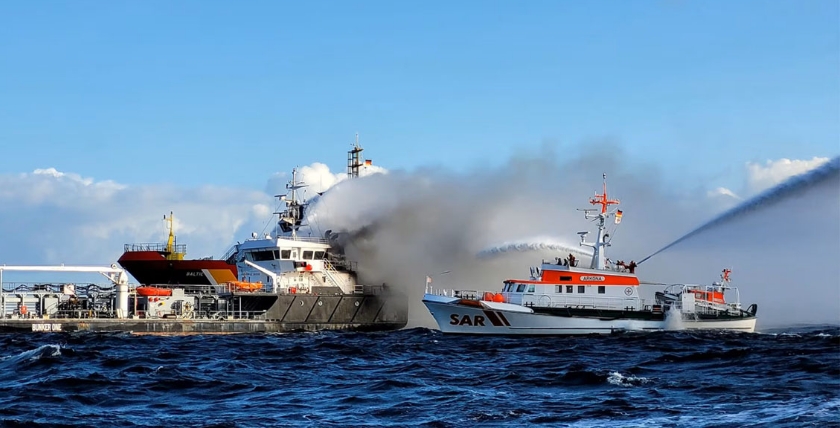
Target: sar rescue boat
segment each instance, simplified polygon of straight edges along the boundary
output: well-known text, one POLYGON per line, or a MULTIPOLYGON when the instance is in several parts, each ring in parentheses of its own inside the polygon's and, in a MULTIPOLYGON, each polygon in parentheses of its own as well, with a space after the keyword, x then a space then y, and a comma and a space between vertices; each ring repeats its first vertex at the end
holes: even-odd
POLYGON ((573 254, 554 263, 543 261, 539 267, 532 268, 530 278, 526 280, 507 279, 499 292, 481 292, 465 290, 432 290, 427 276, 427 289, 423 301, 443 333, 503 335, 561 335, 606 334, 625 331, 649 331, 691 329, 708 329, 753 332, 755 328, 757 305, 753 304, 746 310, 741 308, 738 289, 730 284, 731 269, 723 269, 721 281, 706 285, 674 284, 656 292, 652 302, 640 297, 641 282, 635 273, 636 263, 610 262, 604 251, 611 241, 606 231, 606 220, 612 216, 617 224, 621 222, 622 210, 610 210, 610 205, 618 205, 620 201, 607 198, 606 174, 602 192, 589 200, 600 209, 584 209, 585 217, 597 219, 598 230, 595 242, 586 242, 587 232, 580 232, 581 245, 594 249, 589 267, 581 267, 573 254))

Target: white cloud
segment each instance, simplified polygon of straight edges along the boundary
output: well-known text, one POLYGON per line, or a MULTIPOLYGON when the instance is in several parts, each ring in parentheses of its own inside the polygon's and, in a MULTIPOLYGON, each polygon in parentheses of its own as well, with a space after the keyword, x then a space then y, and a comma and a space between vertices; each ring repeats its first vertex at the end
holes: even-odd
POLYGON ((784 181, 793 176, 801 174, 823 165, 831 159, 824 157, 815 157, 809 160, 788 159, 784 158, 775 161, 769 160, 763 164, 749 162, 746 164, 747 172, 747 187, 750 192, 755 193, 768 189, 784 181))
POLYGON ((161 242, 167 237, 163 216, 174 210, 176 232, 179 242, 188 244, 188 257, 219 256, 233 241, 238 231, 245 227, 255 228, 264 224, 270 196, 260 192, 233 188, 206 186, 190 189, 164 185, 150 186, 128 186, 107 180, 100 181, 46 167, 27 174, 0 174, 0 234, 5 242, 0 248, 0 263, 15 264, 44 264, 61 263, 84 264, 109 264, 115 262, 123 250, 123 244, 137 242, 161 242))

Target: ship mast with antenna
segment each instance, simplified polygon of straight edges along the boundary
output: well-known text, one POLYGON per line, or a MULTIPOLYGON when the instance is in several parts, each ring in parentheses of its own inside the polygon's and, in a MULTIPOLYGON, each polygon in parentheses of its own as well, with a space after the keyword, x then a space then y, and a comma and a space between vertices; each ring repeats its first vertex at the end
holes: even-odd
POLYGON ((606 241, 606 219, 616 214, 616 211, 609 211, 609 205, 617 205, 621 202, 617 199, 609 199, 607 194, 606 173, 603 173, 603 194, 597 194, 589 200, 592 205, 601 205, 600 210, 596 209, 583 209, 586 219, 595 218, 598 222, 598 231, 596 241, 592 243, 586 242, 585 238, 588 232, 579 232, 581 239, 580 245, 590 247, 594 249, 592 260, 590 267, 592 269, 606 269, 606 260, 605 247, 610 246, 610 243, 606 241), (596 213, 592 212, 600 211, 596 213))
POLYGON ((355 138, 355 142, 352 149, 348 153, 347 172, 348 178, 358 178, 359 176, 360 169, 363 165, 363 158, 361 157, 361 153, 364 149, 360 146, 359 141, 359 135, 360 134, 356 133, 355 138))
POLYGON ((297 180, 297 167, 292 170, 292 178, 290 182, 286 184, 286 188, 289 192, 285 195, 276 195, 280 201, 286 202, 286 209, 281 213, 274 213, 279 215, 280 219, 278 223, 282 231, 287 233, 291 232, 291 239, 296 239, 297 235, 297 231, 302 224, 304 216, 305 202, 298 201, 297 196, 297 190, 306 187, 306 184, 297 180))

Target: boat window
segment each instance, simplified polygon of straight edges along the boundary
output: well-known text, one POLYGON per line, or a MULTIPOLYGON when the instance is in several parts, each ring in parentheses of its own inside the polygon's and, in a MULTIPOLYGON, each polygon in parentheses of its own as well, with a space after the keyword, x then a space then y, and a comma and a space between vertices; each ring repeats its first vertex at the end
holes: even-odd
POLYGON ((566 293, 573 293, 573 286, 571 285, 567 285, 566 288, 566 293))
POLYGON ((516 292, 524 292, 526 284, 518 284, 518 286, 516 292))
POLYGON ((279 259, 279 250, 273 250, 273 255, 274 259, 279 259))
POLYGON ((556 293, 562 293, 563 291, 563 286, 561 285, 557 285, 556 288, 556 293))
POLYGON ((531 284, 528 287, 528 292, 535 292, 535 285, 531 284))
POLYGON ((598 286, 598 294, 605 294, 605 286, 601 285, 602 286, 598 286))
POLYGON ((293 251, 291 254, 290 258, 293 259, 297 259, 298 253, 297 251, 293 251))
POLYGON ((572 279, 572 277, 570 276, 561 276, 560 279, 562 281, 571 281, 572 279))
POLYGON ((306 250, 308 251, 303 251, 303 256, 302 258, 306 260, 312 260, 313 256, 313 251, 306 250))
POLYGON ((254 261, 262 261, 273 260, 274 258, 274 252, 271 250, 263 250, 259 251, 256 251, 252 252, 252 254, 254 261))
POLYGON ((283 249, 285 250, 281 250, 281 254, 280 258, 283 259, 287 260, 291 258, 291 250, 287 249, 283 249))
POLYGON ((314 259, 318 260, 323 259, 325 255, 325 251, 316 251, 314 255, 314 259))
POLYGON ((581 285, 579 285, 578 288, 578 293, 585 293, 585 286, 581 285))

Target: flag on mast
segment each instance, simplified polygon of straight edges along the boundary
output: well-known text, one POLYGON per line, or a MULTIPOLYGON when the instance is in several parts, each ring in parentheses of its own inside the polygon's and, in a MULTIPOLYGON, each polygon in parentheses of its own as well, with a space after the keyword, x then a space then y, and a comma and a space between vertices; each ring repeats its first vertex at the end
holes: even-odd
POLYGON ((622 217, 623 213, 621 210, 617 210, 616 214, 615 215, 615 224, 620 224, 622 217))

